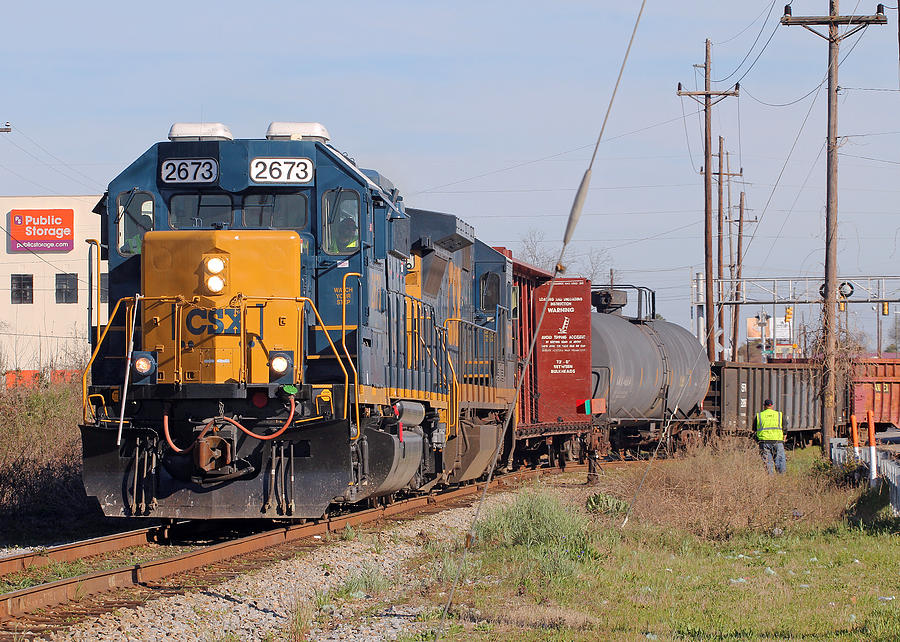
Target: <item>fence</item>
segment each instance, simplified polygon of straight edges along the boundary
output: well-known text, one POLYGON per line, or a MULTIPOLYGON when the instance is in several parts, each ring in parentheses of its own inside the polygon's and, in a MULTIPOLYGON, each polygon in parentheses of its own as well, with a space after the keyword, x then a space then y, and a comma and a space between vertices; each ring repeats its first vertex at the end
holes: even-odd
MULTIPOLYGON (((887 484, 889 488, 889 500, 895 516, 900 516, 900 465, 887 453, 883 451, 876 451, 877 472, 883 483, 887 484)), ((853 447, 849 445, 847 438, 832 438, 831 443, 831 460, 838 465, 842 465, 855 458, 869 467, 870 463, 869 447, 865 446, 860 447, 858 456, 854 453, 853 447)))

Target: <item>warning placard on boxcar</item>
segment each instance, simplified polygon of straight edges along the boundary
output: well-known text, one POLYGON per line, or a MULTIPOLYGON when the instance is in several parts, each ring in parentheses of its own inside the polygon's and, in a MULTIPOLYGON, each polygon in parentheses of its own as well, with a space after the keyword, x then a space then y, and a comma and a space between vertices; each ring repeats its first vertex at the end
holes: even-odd
MULTIPOLYGON (((559 279, 555 284, 543 323, 540 329, 535 358, 537 372, 538 422, 573 421, 584 420, 584 416, 577 413, 577 403, 591 397, 590 282, 584 279, 559 279)), ((539 314, 547 298, 549 283, 535 289, 535 315, 539 314)))

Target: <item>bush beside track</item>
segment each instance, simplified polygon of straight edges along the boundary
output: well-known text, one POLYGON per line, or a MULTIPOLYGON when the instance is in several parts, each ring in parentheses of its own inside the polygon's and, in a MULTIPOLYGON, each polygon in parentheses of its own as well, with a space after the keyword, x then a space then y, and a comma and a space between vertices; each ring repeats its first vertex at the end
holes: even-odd
POLYGON ((98 507, 86 497, 81 480, 81 447, 77 425, 81 418, 81 400, 80 383, 61 383, 51 385, 45 382, 35 387, 22 387, 0 390, 0 545, 45 543, 59 540, 69 536, 87 536, 83 525, 101 521, 98 507))

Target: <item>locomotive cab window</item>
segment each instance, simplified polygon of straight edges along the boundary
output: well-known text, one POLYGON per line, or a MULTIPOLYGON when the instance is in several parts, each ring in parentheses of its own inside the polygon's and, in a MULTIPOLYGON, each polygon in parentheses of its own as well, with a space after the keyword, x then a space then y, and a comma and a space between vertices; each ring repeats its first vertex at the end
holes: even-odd
POLYGON ((231 199, 228 194, 183 194, 171 196, 169 210, 170 208, 169 220, 171 227, 177 229, 222 229, 230 227, 232 222, 232 210, 231 199))
POLYGON ((144 234, 153 229, 154 219, 154 207, 153 196, 148 193, 131 190, 119 194, 117 198, 117 246, 121 255, 128 256, 140 254, 144 234))
POLYGON ((494 272, 486 272, 482 274, 480 281, 481 309, 488 313, 493 313, 500 302, 500 275, 494 272))
POLYGON ((322 207, 323 233, 323 249, 330 254, 345 255, 353 254, 360 248, 359 227, 360 198, 356 191, 344 189, 328 190, 324 195, 322 207))
POLYGON ((245 227, 255 227, 285 229, 301 229, 306 227, 307 221, 307 196, 303 194, 250 194, 243 197, 243 223, 245 227))

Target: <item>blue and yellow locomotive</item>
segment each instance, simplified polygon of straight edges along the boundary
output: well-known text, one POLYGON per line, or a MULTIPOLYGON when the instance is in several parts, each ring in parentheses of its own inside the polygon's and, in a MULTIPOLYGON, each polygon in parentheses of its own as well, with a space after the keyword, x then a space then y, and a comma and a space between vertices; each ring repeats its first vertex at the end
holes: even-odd
POLYGON ((109 263, 109 324, 99 328, 84 385, 83 455, 85 487, 107 514, 169 518, 317 518, 333 507, 482 477, 498 447, 508 452, 511 442, 500 446, 503 422, 513 403, 516 358, 510 315, 513 308, 512 260, 476 239, 471 227, 453 215, 405 208, 398 190, 377 172, 360 168, 330 144, 327 130, 318 123, 272 123, 264 140, 235 140, 223 124, 173 124, 168 141, 155 144, 112 181, 96 211, 102 216, 102 244, 109 263))

